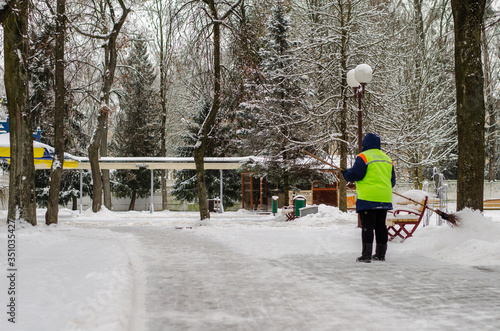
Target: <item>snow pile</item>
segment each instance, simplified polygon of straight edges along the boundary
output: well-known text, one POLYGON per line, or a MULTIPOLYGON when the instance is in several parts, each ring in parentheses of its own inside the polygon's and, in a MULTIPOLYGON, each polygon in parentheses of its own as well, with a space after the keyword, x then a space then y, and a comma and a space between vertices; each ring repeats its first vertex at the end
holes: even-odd
POLYGON ((452 227, 445 225, 439 227, 433 225, 421 228, 416 231, 413 238, 410 238, 402 245, 404 250, 421 253, 431 258, 442 260, 448 262, 474 266, 487 266, 500 265, 500 223, 492 218, 484 216, 478 211, 474 211, 467 209, 456 213, 457 216, 460 221, 460 225, 456 227, 452 227))
POLYGON ((352 226, 357 224, 357 216, 353 213, 345 213, 340 211, 337 207, 333 207, 322 204, 318 206, 318 213, 314 214, 310 214, 300 218, 296 219, 295 223, 299 225, 318 226, 352 226))

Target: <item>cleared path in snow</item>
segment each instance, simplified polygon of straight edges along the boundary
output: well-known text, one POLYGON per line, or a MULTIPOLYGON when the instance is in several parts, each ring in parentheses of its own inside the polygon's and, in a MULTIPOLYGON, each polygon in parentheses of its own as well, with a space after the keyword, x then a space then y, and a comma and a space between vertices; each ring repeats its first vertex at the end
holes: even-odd
POLYGON ((500 330, 500 270, 487 268, 480 269, 443 263, 417 256, 391 256, 388 261, 368 264, 355 263, 355 255, 291 255, 277 259, 263 259, 240 253, 208 236, 198 235, 194 230, 156 227, 113 227, 114 231, 134 233, 142 243, 137 253, 143 260, 146 270, 146 323, 148 330, 376 330, 500 330))

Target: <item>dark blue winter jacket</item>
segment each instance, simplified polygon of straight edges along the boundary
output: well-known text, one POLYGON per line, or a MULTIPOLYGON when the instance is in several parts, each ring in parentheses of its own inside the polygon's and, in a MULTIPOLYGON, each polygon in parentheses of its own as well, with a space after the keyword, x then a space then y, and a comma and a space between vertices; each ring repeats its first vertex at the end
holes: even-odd
MULTIPOLYGON (((353 182, 362 180, 365 176, 367 171, 367 165, 363 159, 358 155, 352 168, 347 170, 341 171, 346 181, 353 182)), ((369 201, 360 199, 357 199, 356 204, 356 211, 359 212, 364 210, 383 209, 388 210, 392 209, 392 203, 382 202, 369 201)), ((379 136, 373 133, 369 133, 362 139, 362 152, 370 149, 380 149, 381 145, 379 136)), ((395 172, 393 166, 392 170, 391 183, 393 188, 395 186, 396 180, 395 172)))

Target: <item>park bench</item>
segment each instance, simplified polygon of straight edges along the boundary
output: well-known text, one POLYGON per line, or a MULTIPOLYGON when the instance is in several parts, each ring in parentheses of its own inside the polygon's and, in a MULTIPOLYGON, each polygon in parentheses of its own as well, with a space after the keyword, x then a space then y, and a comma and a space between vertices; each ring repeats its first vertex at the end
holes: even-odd
POLYGON ((427 203, 428 197, 425 192, 414 190, 403 193, 403 195, 411 198, 416 201, 421 202, 421 205, 400 197, 396 197, 393 202, 393 209, 388 212, 386 220, 386 225, 388 226, 389 242, 398 237, 404 240, 411 237, 417 228, 421 221, 425 212, 425 207, 427 203), (415 192, 419 192, 416 195, 415 192))
POLYGON ((483 202, 483 210, 500 210, 500 198, 492 198, 488 199, 484 199, 483 202))
POLYGON ((303 216, 301 212, 300 213, 300 209, 306 207, 306 198, 302 195, 295 195, 295 193, 294 193, 292 198, 293 202, 293 206, 287 206, 283 207, 282 212, 282 213, 286 215, 287 219, 287 221, 290 221, 302 216, 303 216), (298 212, 296 208, 299 208, 298 212))
POLYGON ((286 216, 287 220, 285 221, 290 221, 295 219, 296 218, 295 213, 294 206, 284 206, 281 211, 282 214, 286 216))
POLYGON ((296 219, 296 218, 305 216, 311 214, 318 213, 318 206, 308 206, 300 208, 299 209, 299 216, 296 216, 295 210, 294 206, 286 206, 282 208, 282 214, 283 214, 287 217, 287 221, 291 221, 296 219))
POLYGON ((430 196, 427 202, 429 206, 437 208, 441 205, 440 204, 441 200, 437 197, 434 196, 430 196))

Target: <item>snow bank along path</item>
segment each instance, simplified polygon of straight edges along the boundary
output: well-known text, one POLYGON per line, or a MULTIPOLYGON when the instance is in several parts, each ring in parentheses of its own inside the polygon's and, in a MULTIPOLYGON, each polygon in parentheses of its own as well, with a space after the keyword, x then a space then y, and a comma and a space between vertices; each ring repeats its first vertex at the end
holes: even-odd
MULTIPOLYGON (((99 331, 128 330, 144 330, 142 316, 144 295, 141 291, 141 280, 143 276, 137 269, 143 269, 133 250, 128 249, 135 240, 132 235, 115 233, 105 228, 81 228, 61 224, 48 227, 44 225, 33 227, 27 224, 18 226, 16 230, 17 250, 17 277, 15 286, 16 310, 15 324, 11 323, 5 318, 7 309, 3 309, 0 321, 0 330, 21 330, 25 331, 38 330, 95 330, 99 331)), ((7 269, 6 227, 2 225, 0 241, 0 264, 3 276, 7 269)), ((0 298, 3 308, 9 300, 7 278, 2 276, 0 282, 0 298)))

